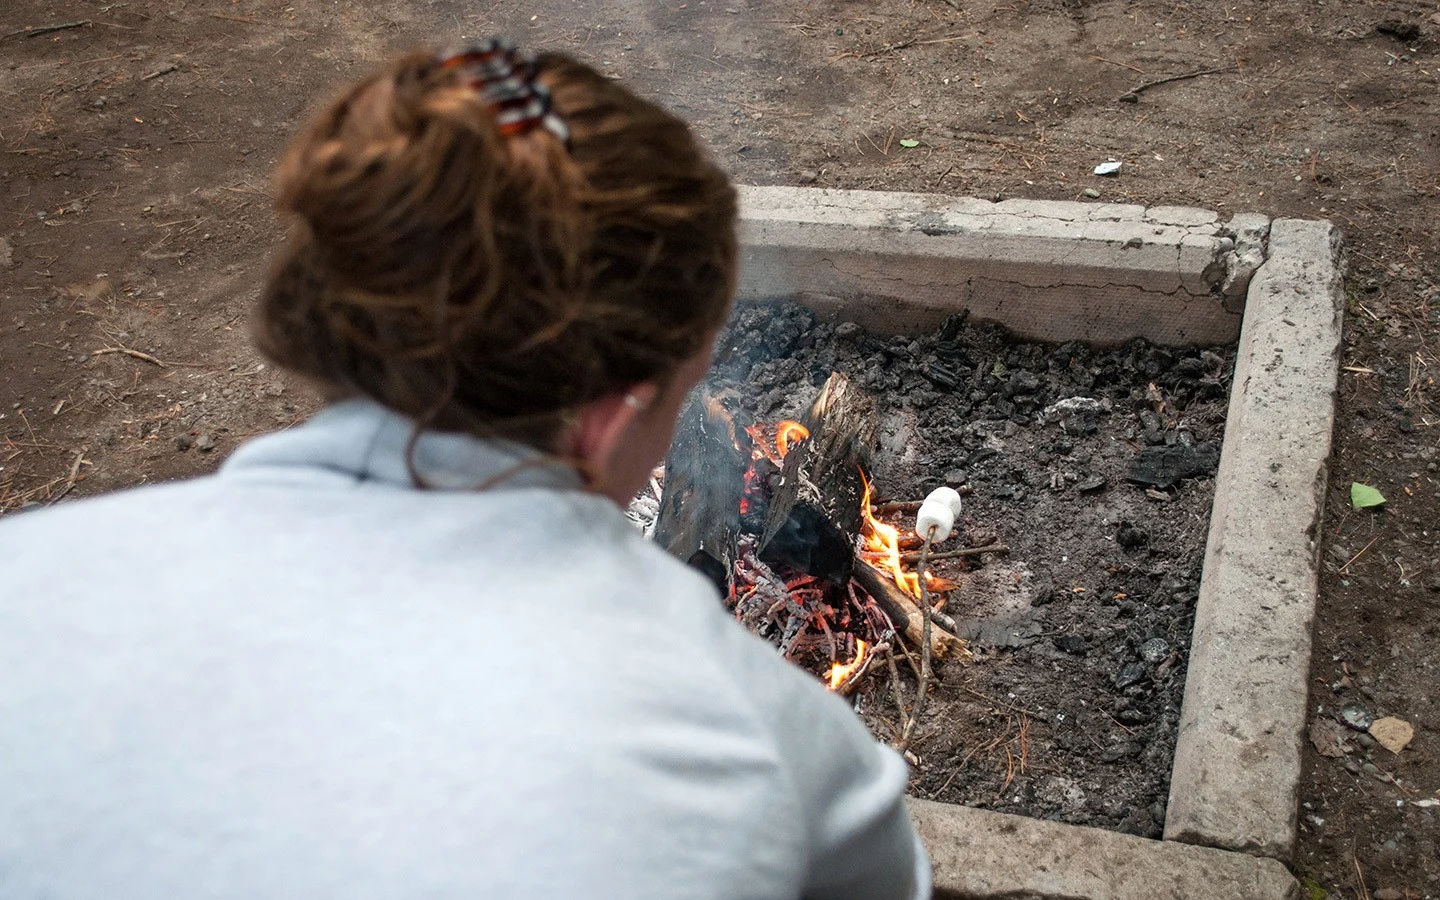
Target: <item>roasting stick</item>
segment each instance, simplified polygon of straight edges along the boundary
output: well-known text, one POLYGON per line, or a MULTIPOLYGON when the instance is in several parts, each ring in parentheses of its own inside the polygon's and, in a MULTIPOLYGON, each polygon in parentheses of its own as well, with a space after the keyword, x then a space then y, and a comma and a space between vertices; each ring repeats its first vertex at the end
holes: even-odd
POLYGON ((915 704, 910 717, 905 726, 897 749, 902 753, 907 750, 921 715, 931 675, 931 661, 930 644, 932 620, 930 600, 925 575, 928 554, 936 535, 938 526, 932 524, 927 530, 926 538, 921 550, 916 570, 921 594, 920 602, 922 625, 922 639, 920 643, 921 664, 915 704))
POLYGON ((904 728, 898 749, 903 753, 908 749, 921 715, 931 679, 931 661, 930 642, 932 622, 935 612, 931 603, 926 577, 926 568, 934 542, 946 540, 951 534, 963 508, 959 494, 952 489, 942 487, 931 492, 917 509, 915 531, 924 538, 919 557, 916 572, 920 592, 921 632, 921 663, 915 704, 910 717, 904 728))

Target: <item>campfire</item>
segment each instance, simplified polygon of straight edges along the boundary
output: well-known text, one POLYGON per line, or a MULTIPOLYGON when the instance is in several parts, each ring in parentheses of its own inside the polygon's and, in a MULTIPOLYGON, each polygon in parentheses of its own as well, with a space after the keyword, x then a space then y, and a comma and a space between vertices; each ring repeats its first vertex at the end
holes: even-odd
POLYGON ((685 410, 661 480, 652 485, 660 500, 652 534, 658 544, 712 578, 737 620, 841 694, 853 693, 877 664, 894 669, 896 658, 907 659, 922 682, 931 660, 970 658, 964 642, 955 635, 955 623, 943 612, 945 596, 958 585, 906 564, 910 553, 925 548, 925 539, 881 520, 880 515, 919 512, 922 521, 934 524, 917 502, 875 505, 870 477, 877 430, 876 404, 841 373, 833 373, 800 420, 739 426, 720 396, 700 395, 685 410))

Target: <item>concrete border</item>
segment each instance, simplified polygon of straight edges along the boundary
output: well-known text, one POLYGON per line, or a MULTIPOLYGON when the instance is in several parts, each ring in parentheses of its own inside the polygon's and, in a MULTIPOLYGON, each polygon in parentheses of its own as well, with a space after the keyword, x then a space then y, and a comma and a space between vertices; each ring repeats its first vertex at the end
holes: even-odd
POLYGON ((739 289, 741 300, 798 296, 823 315, 848 318, 870 328, 900 333, 932 329, 959 306, 1028 338, 1051 341, 1080 340, 1097 345, 1116 344, 1141 336, 1163 344, 1222 344, 1238 338, 1244 295, 1252 272, 1261 259, 1268 218, 1245 214, 1223 224, 1214 212, 1191 208, 1016 200, 993 202, 935 195, 777 187, 741 188, 743 248, 739 289))
POLYGON ((1344 303, 1340 233, 1328 222, 1278 219, 1270 227, 1269 257, 1251 283, 1232 389, 1197 608, 1164 837, 1288 860, 1294 845, 1313 622, 1318 582, 1318 533, 1327 481, 1344 303))
POLYGON ((822 315, 898 332, 929 329, 960 310, 1035 339, 1113 344, 1139 337, 1170 345, 1240 342, 1198 606, 1163 842, 918 800, 911 806, 936 864, 937 896, 983 900, 1114 900, 1217 897, 1291 900, 1300 890, 1283 866, 1293 848, 1318 563, 1316 542, 1333 422, 1343 298, 1341 236, 1330 223, 1238 214, 1225 223, 1205 210, 1033 201, 984 201, 940 196, 799 188, 741 188, 741 300, 796 296, 822 315))
POLYGON ((1128 835, 923 800, 910 800, 910 812, 931 854, 938 897, 950 900, 1027 900, 1031 898, 1064 898, 1068 900, 1290 900, 1301 898, 1300 885, 1278 861, 1184 844, 1152 841, 1128 835))

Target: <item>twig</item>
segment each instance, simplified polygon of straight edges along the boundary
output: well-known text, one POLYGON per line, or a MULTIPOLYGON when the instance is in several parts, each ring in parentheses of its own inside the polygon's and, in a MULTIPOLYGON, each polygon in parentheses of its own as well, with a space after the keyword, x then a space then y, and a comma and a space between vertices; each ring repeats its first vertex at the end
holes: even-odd
POLYGON ((921 592, 920 607, 922 614, 922 638, 920 642, 921 665, 915 705, 906 724, 897 749, 902 753, 907 750, 921 715, 928 690, 928 686, 931 673, 931 656, 930 647, 932 619, 928 588, 926 587, 925 570, 929 550, 934 540, 936 526, 932 525, 927 534, 917 566, 917 574, 921 592))
POLYGON ((44 26, 31 26, 9 33, 4 37, 24 36, 28 38, 48 33, 89 26, 93 23, 89 19, 80 21, 44 26))
POLYGON ((872 505, 872 513, 877 516, 887 514, 904 512, 913 513, 918 511, 923 501, 888 501, 877 505, 872 505))
POLYGON ((88 461, 83 459, 86 448, 81 448, 76 454, 69 470, 66 482, 62 488, 46 502, 46 506, 57 504, 74 487, 77 481, 81 465, 88 461))
POLYGON ((142 81, 149 81, 177 71, 179 66, 172 63, 166 65, 147 75, 143 76, 142 81))
POLYGON ((1140 74, 1147 74, 1144 70, 1132 65, 1112 60, 1093 54, 1090 58, 1094 60, 1122 67, 1133 71, 1140 74))
POLYGON ((1015 704, 999 700, 969 688, 961 687, 965 692, 977 698, 985 701, 997 707, 1011 710, 1017 712, 1024 713, 1032 718, 1044 718, 1042 714, 1024 708, 1015 704))
POLYGON ((1370 896, 1357 855, 1352 851, 1352 860, 1354 864, 1360 889, 1361 896, 1361 900, 1370 900, 1370 896))
MULTIPOLYGON (((966 548, 939 552, 928 555, 930 560, 945 559, 979 556, 988 553, 1006 554, 1011 551, 1007 546, 996 544, 986 546, 966 548)), ((901 561, 907 563, 914 563, 919 561, 924 551, 916 552, 906 552, 901 554, 901 561)))
POLYGON ((1124 99, 1136 97, 1144 91, 1154 87, 1166 84, 1210 75, 1230 73, 1239 71, 1237 67, 1228 66, 1226 67, 1209 69, 1192 72, 1160 79, 1138 85, 1119 98, 1124 99))
POLYGON ((1378 534, 1360 551, 1355 554, 1344 564, 1339 569, 1337 573, 1343 575, 1348 574, 1348 568, 1357 560, 1368 551, 1379 538, 1378 534))
POLYGON ((168 364, 149 354, 133 349, 120 346, 115 346, 92 351, 91 356, 95 356, 114 353, 120 353, 155 365, 161 368, 168 368, 168 364))
MULTIPOLYGON (((953 618, 938 609, 933 607, 928 610, 928 615, 931 621, 940 627, 947 630, 953 634, 958 635, 959 631, 958 627, 953 618)), ((941 602, 943 604, 943 596, 941 602)))
MULTIPOLYGON (((887 655, 887 664, 891 675, 893 696, 899 714, 901 718, 902 728, 907 714, 903 699, 898 670, 893 651, 887 655)), ((898 636, 896 639, 898 644, 898 636)))
POLYGON ((862 58, 877 57, 888 53, 907 48, 913 45, 917 42, 918 38, 913 38, 898 42, 870 52, 862 54, 862 58))
POLYGON ((849 675, 834 691, 842 696, 847 696, 853 692, 867 674, 875 660, 877 654, 882 654, 888 657, 890 648, 888 644, 882 642, 871 648, 870 652, 857 670, 849 675))

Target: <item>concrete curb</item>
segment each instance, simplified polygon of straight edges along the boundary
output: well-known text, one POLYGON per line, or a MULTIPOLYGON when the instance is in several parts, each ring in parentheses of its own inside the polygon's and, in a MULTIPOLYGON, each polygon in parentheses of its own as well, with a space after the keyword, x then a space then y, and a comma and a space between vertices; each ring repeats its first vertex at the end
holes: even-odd
POLYGON ((1294 845, 1312 630, 1318 579, 1317 539, 1330 451, 1344 299, 1340 234, 1329 222, 1280 219, 1270 225, 1269 257, 1251 283, 1231 396, 1195 622, 1165 830, 1165 838, 1288 859, 1294 845))
POLYGON ((1220 900, 1297 900, 1302 896, 1299 884, 1280 862, 1182 844, 1152 841, 1127 835, 922 800, 910 800, 910 811, 930 852, 934 868, 936 897, 952 900, 1220 900))
POLYGON ((1238 337, 1241 317, 1238 303, 1258 262, 1268 220, 1248 214, 1227 225, 1211 211, 1179 207, 1015 200, 999 202, 921 194, 779 187, 742 187, 740 299, 799 296, 819 313, 848 318, 874 329, 901 333, 934 328, 950 313, 965 307, 978 319, 996 322, 1023 336, 1048 341, 1080 340, 1099 345, 1118 344, 1139 336, 1170 345, 1231 343, 1238 337))

